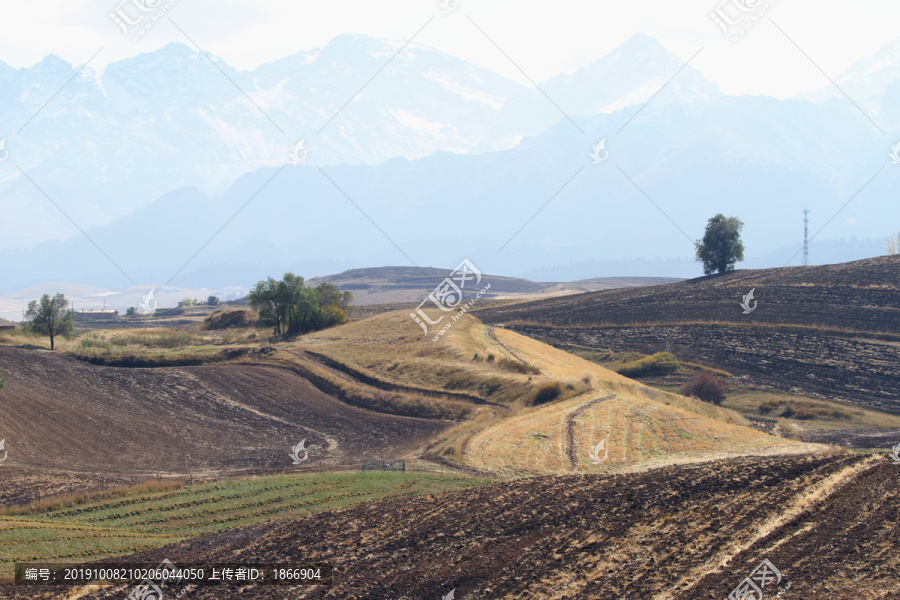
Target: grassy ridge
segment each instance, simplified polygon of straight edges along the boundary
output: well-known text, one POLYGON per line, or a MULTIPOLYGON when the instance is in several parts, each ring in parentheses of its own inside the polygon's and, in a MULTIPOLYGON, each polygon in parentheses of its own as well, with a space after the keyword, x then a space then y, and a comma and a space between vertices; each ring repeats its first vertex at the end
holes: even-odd
POLYGON ((0 516, 0 577, 7 580, 13 576, 13 562, 55 560, 88 561, 147 549, 203 535, 283 516, 317 512, 372 500, 431 493, 484 485, 488 480, 417 473, 368 472, 364 473, 322 473, 303 475, 286 475, 234 480, 171 490, 152 491, 140 490, 115 497, 21 514, 0 516))

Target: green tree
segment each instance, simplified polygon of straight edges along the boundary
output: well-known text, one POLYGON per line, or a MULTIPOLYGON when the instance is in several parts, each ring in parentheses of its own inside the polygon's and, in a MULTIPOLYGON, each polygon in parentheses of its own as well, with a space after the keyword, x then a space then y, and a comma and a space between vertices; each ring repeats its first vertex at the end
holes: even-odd
POLYGON ((74 332, 74 312, 67 309, 68 302, 63 294, 57 293, 54 297, 44 294, 40 300, 32 300, 29 304, 25 316, 28 329, 34 333, 50 336, 51 350, 55 350, 55 337, 59 336, 70 337, 74 332))
POLYGON ((258 282, 250 293, 250 304, 258 312, 263 323, 273 326, 274 334, 288 336, 299 335, 345 322, 349 317, 349 304, 352 300, 352 295, 348 292, 341 293, 333 284, 323 283, 315 288, 306 288, 304 279, 289 272, 279 282, 270 277, 266 280, 258 282))
POLYGON ((207 304, 210 306, 216 306, 219 304, 219 300, 218 296, 210 295, 207 300, 207 304))
POLYGON ((133 307, 129 307, 126 311, 125 316, 131 317, 136 316, 136 308, 132 306, 133 307))
POLYGON ((740 238, 740 233, 744 224, 736 217, 726 217, 720 213, 709 219, 703 239, 695 242, 697 260, 703 263, 704 274, 709 275, 716 272, 723 273, 734 270, 735 262, 744 260, 743 252, 744 248, 740 238))
POLYGON ((292 308, 298 303, 304 283, 304 279, 289 272, 284 275, 281 281, 274 280, 271 276, 264 281, 259 281, 250 293, 249 298, 251 307, 258 311, 262 322, 273 327, 275 335, 285 335, 290 328, 292 317, 292 308))

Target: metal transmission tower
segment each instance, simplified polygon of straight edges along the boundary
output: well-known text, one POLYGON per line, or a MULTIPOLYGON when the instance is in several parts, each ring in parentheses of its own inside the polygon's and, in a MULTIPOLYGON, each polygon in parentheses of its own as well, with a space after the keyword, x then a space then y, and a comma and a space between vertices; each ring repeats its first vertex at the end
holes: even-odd
POLYGON ((808 267, 808 218, 809 210, 805 208, 803 212, 804 212, 804 229, 803 252, 803 265, 808 267))

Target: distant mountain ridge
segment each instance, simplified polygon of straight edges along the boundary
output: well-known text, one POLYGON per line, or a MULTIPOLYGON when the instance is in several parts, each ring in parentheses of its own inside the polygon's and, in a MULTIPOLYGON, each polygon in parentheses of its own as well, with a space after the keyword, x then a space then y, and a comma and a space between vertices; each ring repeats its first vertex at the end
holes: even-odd
MULTIPOLYGON (((305 275, 380 264, 455 264, 467 256, 488 271, 570 280, 609 275, 690 276, 698 271, 692 247, 708 217, 722 211, 744 219, 748 259, 767 257, 761 266, 785 264, 800 246, 803 206, 810 207, 814 244, 854 238, 866 241, 866 250, 834 251, 828 261, 868 256, 897 227, 882 218, 892 210, 900 172, 887 157, 900 126, 883 135, 847 99, 820 102, 722 95, 716 87, 648 36, 636 35, 605 57, 570 75, 559 75, 540 84, 576 126, 537 90, 524 87, 429 48, 411 44, 318 135, 314 135, 344 104, 399 45, 361 36, 341 36, 319 51, 303 52, 243 73, 217 61, 279 126, 274 125, 201 55, 178 43, 110 65, 99 78, 87 69, 17 136, 8 136, 9 158, 0 165, 0 196, 5 227, 0 249, 0 290, 14 290, 40 281, 71 280, 107 287, 165 281, 185 267, 171 284, 186 287, 241 287, 274 272, 294 269, 305 275), (286 166, 289 147, 305 136, 307 163, 286 166), (594 166, 588 153, 604 139, 610 160, 594 166), (115 266, 73 227, 62 211, 90 235, 115 266), (41 237, 67 239, 30 245, 41 237), (41 190, 22 176, 20 166, 41 190)), ((0 122, 9 132, 32 116, 55 83, 75 69, 54 56, 27 70, 0 66, 0 122)), ((884 107, 900 106, 889 70, 877 69, 884 107)), ((848 81, 872 71, 860 68, 844 77, 848 81)))
MULTIPOLYGON (((353 269, 334 275, 310 278, 307 283, 312 286, 325 282, 333 284, 342 291, 350 291, 354 296, 354 303, 361 305, 406 302, 420 302, 453 271, 445 269, 393 266, 376 268, 353 269)), ((463 290, 467 299, 474 296, 476 292, 490 284, 490 289, 483 298, 503 298, 564 294, 615 288, 652 285, 680 281, 676 278, 631 277, 597 278, 589 280, 568 282, 536 282, 525 279, 482 274, 482 281, 476 286, 463 290)))

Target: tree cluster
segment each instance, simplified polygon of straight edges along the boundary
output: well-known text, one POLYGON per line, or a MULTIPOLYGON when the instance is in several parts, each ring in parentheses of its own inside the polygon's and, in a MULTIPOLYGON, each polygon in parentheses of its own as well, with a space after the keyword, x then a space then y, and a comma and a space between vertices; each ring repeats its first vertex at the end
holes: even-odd
POLYGON ((250 305, 259 313, 260 321, 264 324, 272 326, 275 335, 290 336, 303 334, 346 322, 349 318, 351 311, 352 294, 348 292, 340 292, 333 284, 323 283, 314 288, 306 287, 303 278, 287 272, 280 281, 271 278, 258 282, 249 295, 250 305))

